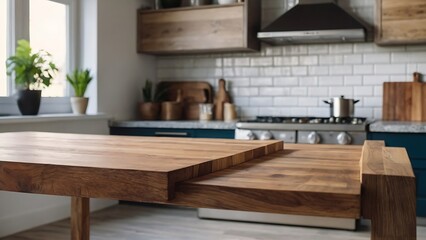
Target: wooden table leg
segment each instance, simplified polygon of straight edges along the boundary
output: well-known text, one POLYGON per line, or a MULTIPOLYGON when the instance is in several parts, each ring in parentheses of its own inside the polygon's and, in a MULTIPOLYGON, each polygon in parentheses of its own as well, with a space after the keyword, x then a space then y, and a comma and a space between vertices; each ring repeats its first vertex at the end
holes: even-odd
POLYGON ((90 199, 88 198, 76 197, 72 197, 71 202, 71 240, 89 240, 90 238, 90 199))
POLYGON ((362 182, 362 216, 366 219, 371 219, 371 240, 416 240, 416 192, 415 179, 407 153, 404 148, 386 148, 383 143, 367 142, 364 146, 363 155, 361 162, 362 174, 361 178, 362 182))

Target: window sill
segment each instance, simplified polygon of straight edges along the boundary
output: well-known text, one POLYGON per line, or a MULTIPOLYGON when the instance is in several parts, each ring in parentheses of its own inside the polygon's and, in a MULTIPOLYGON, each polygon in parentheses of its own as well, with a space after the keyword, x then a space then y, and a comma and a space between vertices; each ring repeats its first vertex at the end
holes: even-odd
POLYGON ((63 121, 88 120, 110 120, 109 116, 105 114, 100 113, 98 114, 83 115, 67 114, 43 114, 32 116, 14 116, 16 115, 8 116, 0 116, 0 124, 7 124, 24 123, 28 123, 51 122, 63 121))

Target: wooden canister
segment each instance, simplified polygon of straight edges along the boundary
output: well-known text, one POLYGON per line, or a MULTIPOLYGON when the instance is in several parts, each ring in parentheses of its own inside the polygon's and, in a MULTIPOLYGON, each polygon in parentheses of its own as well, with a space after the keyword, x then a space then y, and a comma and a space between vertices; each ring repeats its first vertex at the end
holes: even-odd
POLYGON ((163 102, 161 106, 161 120, 181 120, 182 118, 183 106, 181 102, 163 102))
POLYGON ((231 121, 235 121, 237 119, 237 115, 235 107, 235 105, 230 103, 224 103, 224 121, 230 122, 231 121))

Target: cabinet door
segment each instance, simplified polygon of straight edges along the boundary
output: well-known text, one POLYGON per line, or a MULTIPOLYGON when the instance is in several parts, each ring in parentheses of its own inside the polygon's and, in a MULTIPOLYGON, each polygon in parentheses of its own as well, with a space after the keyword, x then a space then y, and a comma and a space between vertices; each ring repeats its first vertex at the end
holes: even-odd
POLYGON ((389 44, 415 44, 426 43, 426 0, 411 0, 407 1, 395 0, 377 0, 376 35, 376 43, 384 45, 389 44))
POLYGON ((260 0, 247 0, 243 3, 239 3, 224 5, 209 5, 197 7, 190 7, 144 11, 142 10, 138 11, 138 52, 141 53, 166 55, 171 54, 198 53, 227 52, 247 52, 258 51, 260 48, 260 44, 257 38, 257 33, 260 29, 260 0))

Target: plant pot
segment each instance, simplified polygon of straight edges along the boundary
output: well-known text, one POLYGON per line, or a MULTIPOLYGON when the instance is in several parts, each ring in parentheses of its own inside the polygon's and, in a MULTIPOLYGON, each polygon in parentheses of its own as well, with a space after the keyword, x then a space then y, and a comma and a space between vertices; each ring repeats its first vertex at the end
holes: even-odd
POLYGON ((160 112, 160 104, 158 103, 147 102, 145 103, 139 103, 139 114, 141 119, 144 120, 158 120, 160 112))
POLYGON ((181 5, 181 0, 161 0, 161 4, 163 8, 173 8, 180 7, 181 5))
POLYGON ((70 99, 72 110, 74 114, 86 114, 86 112, 88 104, 89 98, 85 97, 71 97, 70 99))
POLYGON ((36 115, 38 114, 41 100, 41 90, 18 90, 16 96, 18 107, 22 115, 36 115))

